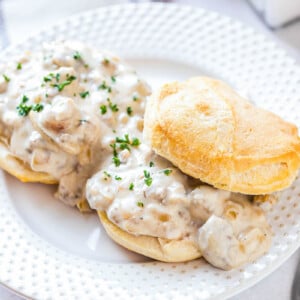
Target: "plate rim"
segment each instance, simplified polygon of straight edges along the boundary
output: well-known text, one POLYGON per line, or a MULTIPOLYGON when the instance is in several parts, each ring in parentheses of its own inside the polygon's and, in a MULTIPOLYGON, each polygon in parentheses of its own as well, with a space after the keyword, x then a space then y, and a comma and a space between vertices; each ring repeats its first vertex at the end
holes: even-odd
MULTIPOLYGON (((263 37, 269 43, 273 45, 275 50, 280 51, 284 54, 284 58, 291 60, 299 68, 296 59, 288 54, 286 49, 284 49, 277 43, 268 36, 234 18, 215 11, 180 3, 181 4, 175 3, 126 3, 122 4, 115 4, 88 10, 68 16, 66 19, 56 22, 47 29, 43 28, 35 33, 28 36, 21 41, 12 44, 2 50, 3 56, 7 55, 7 53, 20 46, 24 41, 28 42, 38 36, 42 35, 53 28, 65 23, 68 22, 72 23, 72 21, 82 16, 88 16, 91 14, 97 14, 103 10, 118 9, 125 7, 130 7, 143 6, 151 8, 152 6, 156 7, 165 8, 172 6, 178 9, 191 9, 199 11, 203 13, 213 14, 220 18, 225 18, 232 21, 235 25, 239 25, 243 30, 246 29, 251 30, 253 34, 263 37)), ((235 295, 249 288, 264 279, 277 269, 295 253, 300 246, 300 238, 295 242, 293 242, 292 247, 289 247, 288 251, 285 251, 286 256, 282 256, 282 258, 271 264, 256 276, 249 279, 245 279, 242 283, 235 287, 229 288, 223 293, 215 296, 209 299, 226 299, 235 295)), ((2 282, 0 277, 0 285, 2 285, 16 294, 26 298, 33 296, 24 294, 9 284, 2 282)), ((135 264, 146 264, 144 263, 132 263, 135 264)))

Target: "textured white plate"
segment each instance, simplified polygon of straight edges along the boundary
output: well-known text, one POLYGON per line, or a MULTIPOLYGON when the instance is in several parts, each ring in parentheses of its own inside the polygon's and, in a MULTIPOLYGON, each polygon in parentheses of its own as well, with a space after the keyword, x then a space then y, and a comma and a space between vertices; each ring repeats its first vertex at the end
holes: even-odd
MULTIPOLYGON (((58 202, 52 196, 54 188, 33 184, 23 184, 6 174, 0 172, 0 282, 24 295, 38 299, 113 299, 150 298, 171 299, 202 299, 217 298, 224 299, 248 287, 264 277, 280 265, 296 250, 300 243, 300 179, 288 190, 283 193, 280 201, 268 216, 274 231, 274 241, 270 252, 256 262, 234 271, 226 272, 215 269, 202 260, 181 264, 168 264, 150 261, 145 258, 122 249, 107 238, 95 215, 82 215, 58 202)), ((230 19, 211 12, 188 7, 158 4, 143 4, 108 7, 79 15, 65 21, 1 53, 1 60, 8 60, 10 56, 25 50, 38 48, 42 42, 57 39, 78 39, 97 47, 109 49, 129 60, 153 87, 168 80, 182 79, 199 74, 208 74, 225 80, 247 95, 259 106, 266 108, 299 125, 300 119, 300 69, 285 53, 264 37, 230 19)))

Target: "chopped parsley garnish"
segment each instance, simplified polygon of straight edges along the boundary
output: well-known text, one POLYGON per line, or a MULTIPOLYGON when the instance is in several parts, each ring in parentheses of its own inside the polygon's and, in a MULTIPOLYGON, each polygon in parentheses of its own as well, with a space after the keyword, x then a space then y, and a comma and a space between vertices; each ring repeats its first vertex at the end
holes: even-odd
POLYGON ((116 148, 117 147, 116 143, 118 143, 121 150, 125 150, 126 149, 130 151, 130 146, 129 148, 130 143, 128 134, 125 134, 124 138, 122 138, 116 137, 116 141, 115 146, 116 144, 116 148))
POLYGON ((138 201, 137 204, 138 207, 144 207, 144 203, 140 201, 138 201))
POLYGON ((164 169, 166 170, 163 170, 163 173, 168 176, 172 173, 172 170, 168 169, 164 169))
POLYGON ((132 141, 130 141, 129 136, 130 135, 126 134, 125 133, 124 138, 116 137, 116 142, 119 143, 120 143, 120 147, 122 150, 121 145, 126 144, 133 146, 139 146, 140 144, 140 142, 138 138, 133 138, 132 141))
POLYGON ((38 112, 42 111, 44 107, 42 104, 38 103, 32 106, 32 110, 38 112))
POLYGON ((132 141, 131 145, 134 146, 139 146, 140 144, 140 142, 138 138, 133 138, 132 141))
POLYGON ((112 143, 114 144, 110 144, 110 146, 113 150, 113 155, 116 156, 118 155, 116 147, 117 147, 116 144, 117 143, 112 143))
POLYGON ((85 69, 86 68, 89 68, 89 65, 88 64, 84 64, 85 69))
POLYGON ((29 98, 25 95, 24 94, 20 103, 16 108, 17 109, 20 116, 27 116, 29 113, 32 107, 33 106, 29 106, 25 104, 29 101, 29 98))
POLYGON ((76 77, 72 75, 67 75, 66 78, 66 80, 60 83, 54 84, 52 84, 52 86, 57 88, 60 93, 66 86, 71 84, 75 79, 76 81, 76 77))
POLYGON ((76 51, 73 56, 73 57, 75 60, 79 60, 82 59, 81 54, 77 51, 76 51))
POLYGON ((116 81, 116 77, 115 76, 111 76, 111 80, 114 84, 116 81))
POLYGON ((110 99, 111 98, 107 98, 108 103, 109 107, 110 108, 112 112, 118 112, 119 110, 118 106, 116 105, 118 104, 113 104, 110 99))
POLYGON ((133 190, 134 188, 134 184, 132 183, 130 183, 129 188, 129 190, 133 190))
POLYGON ((133 101, 137 101, 138 99, 138 98, 135 94, 133 97, 133 101))
POLYGON ((80 97, 84 99, 88 96, 89 96, 89 91, 85 91, 80 93, 80 97))
POLYGON ((125 133, 124 138, 116 137, 116 142, 119 143, 130 143, 129 136, 130 135, 126 134, 125 133))
POLYGON ((126 143, 121 143, 119 146, 119 147, 121 150, 125 150, 126 149, 130 151, 130 148, 128 144, 126 143))
POLYGON ((150 161, 149 166, 152 167, 154 166, 154 162, 150 161))
POLYGON ((6 75, 4 74, 2 75, 5 81, 8 82, 10 81, 10 78, 6 75))
POLYGON ((98 89, 107 89, 107 86, 105 81, 103 81, 101 85, 98 86, 98 89))
POLYGON ((115 180, 119 181, 123 179, 121 177, 116 175, 115 178, 115 180))
POLYGON ((56 82, 59 82, 60 78, 60 73, 57 73, 55 76, 56 82))
POLYGON ((53 72, 52 74, 51 72, 50 74, 46 76, 43 78, 44 82, 48 82, 52 81, 52 80, 54 76, 53 72))
POLYGON ((121 162, 118 156, 118 150, 125 150, 131 151, 130 146, 137 146, 141 143, 140 142, 137 138, 133 138, 131 141, 128 134, 125 134, 124 137, 116 137, 115 142, 112 144, 110 144, 111 149, 112 147, 113 153, 113 163, 118 167, 121 163, 121 162))
POLYGON ((114 156, 113 159, 113 161, 116 167, 120 166, 121 162, 119 158, 116 156, 114 156))
POLYGON ((103 81, 101 85, 98 86, 99 91, 100 89, 105 90, 107 90, 108 93, 111 93, 112 91, 111 87, 107 85, 105 81, 103 81))
POLYGON ((102 116, 103 115, 107 112, 107 106, 105 105, 101 105, 100 108, 102 116))
POLYGON ((152 179, 150 175, 150 172, 149 172, 145 170, 144 171, 144 181, 147 186, 151 186, 152 182, 152 179))
POLYGON ((25 95, 24 94, 20 103, 16 108, 17 109, 20 116, 27 116, 31 110, 38 112, 42 111, 44 107, 43 105, 38 103, 34 105, 29 105, 25 104, 29 101, 29 98, 25 95))
POLYGON ((44 76, 43 80, 45 83, 50 82, 53 80, 54 77, 57 83, 58 83, 60 79, 60 73, 55 73, 57 74, 51 73, 50 73, 46 76, 44 76))
POLYGON ((16 68, 17 70, 21 70, 22 69, 22 65, 19 61, 19 63, 17 63, 17 67, 16 68))
POLYGON ((130 117, 132 114, 132 108, 131 107, 127 107, 127 113, 130 117))

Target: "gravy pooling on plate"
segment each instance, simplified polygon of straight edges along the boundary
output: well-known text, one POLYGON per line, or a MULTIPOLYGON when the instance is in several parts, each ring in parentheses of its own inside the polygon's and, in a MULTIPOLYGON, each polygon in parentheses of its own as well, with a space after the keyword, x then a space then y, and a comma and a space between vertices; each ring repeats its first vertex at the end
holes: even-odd
POLYGON ((136 120, 137 125, 143 118, 145 96, 149 94, 150 90, 146 83, 139 78, 134 70, 116 57, 111 54, 93 49, 78 42, 67 41, 45 44, 41 52, 26 53, 14 62, 1 67, 0 86, 0 132, 1 138, 13 155, 22 161, 34 171, 47 173, 56 178, 59 183, 56 197, 70 205, 74 205, 84 198, 85 181, 95 172, 107 150, 102 144, 103 140, 127 119, 136 120))

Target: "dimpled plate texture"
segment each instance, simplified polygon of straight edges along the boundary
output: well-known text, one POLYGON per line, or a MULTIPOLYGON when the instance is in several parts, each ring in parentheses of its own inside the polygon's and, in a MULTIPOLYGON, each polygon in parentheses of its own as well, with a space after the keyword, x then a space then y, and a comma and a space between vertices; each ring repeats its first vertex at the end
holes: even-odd
MULTIPOLYGON (((33 50, 40 47, 41 43, 57 39, 78 39, 100 48, 105 48, 128 58, 168 60, 185 64, 221 78, 237 87, 246 87, 251 100, 260 106, 270 110, 299 125, 300 119, 299 101, 300 89, 300 69, 285 53, 263 36, 237 22, 216 13, 184 6, 157 4, 131 4, 101 8, 72 17, 2 52, 1 60, 7 60, 12 56, 27 49, 33 50)), ((282 193, 280 202, 267 214, 274 232, 273 245, 270 252, 255 262, 236 270, 226 272, 213 268, 202 260, 179 264, 167 264, 158 262, 136 263, 111 263, 83 258, 57 248, 31 231, 12 205, 3 173, 0 173, 0 282, 21 294, 38 299, 131 299, 135 297, 139 299, 206 299, 217 298, 224 299, 252 285, 283 263, 300 245, 300 182, 299 177, 292 187, 282 193)))

